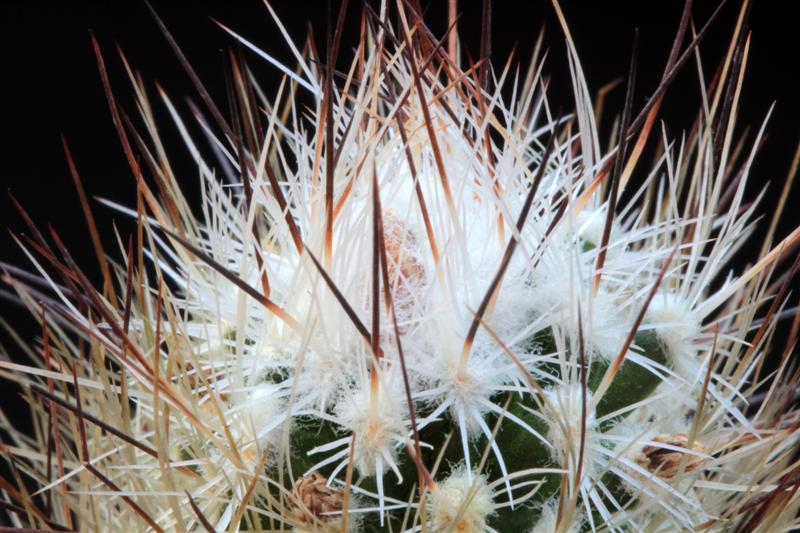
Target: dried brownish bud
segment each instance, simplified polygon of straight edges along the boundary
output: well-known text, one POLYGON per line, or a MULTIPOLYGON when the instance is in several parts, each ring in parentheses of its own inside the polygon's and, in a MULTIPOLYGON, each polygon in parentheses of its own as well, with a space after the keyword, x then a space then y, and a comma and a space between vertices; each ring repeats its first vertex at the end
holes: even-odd
POLYGON ((388 212, 384 217, 384 235, 388 265, 388 273, 392 285, 392 289, 401 293, 395 298, 407 299, 424 284, 426 277, 425 267, 417 256, 419 252, 419 246, 416 235, 411 231, 405 223, 388 212))
POLYGON ((701 466, 704 458, 697 454, 706 454, 707 452, 704 446, 696 440, 689 446, 688 436, 684 434, 665 434, 654 437, 651 441, 661 445, 645 445, 636 459, 638 465, 664 479, 673 479, 680 469, 683 460, 683 471, 687 472, 695 470, 701 466), (678 449, 690 450, 696 453, 688 453, 678 449))
POLYGON ((330 514, 342 511, 343 497, 343 490, 329 486, 325 477, 316 472, 312 472, 303 476, 297 480, 292 490, 292 494, 296 501, 302 504, 302 508, 298 505, 298 518, 300 522, 305 523, 311 522, 313 518, 323 521, 328 521, 339 518, 330 514))

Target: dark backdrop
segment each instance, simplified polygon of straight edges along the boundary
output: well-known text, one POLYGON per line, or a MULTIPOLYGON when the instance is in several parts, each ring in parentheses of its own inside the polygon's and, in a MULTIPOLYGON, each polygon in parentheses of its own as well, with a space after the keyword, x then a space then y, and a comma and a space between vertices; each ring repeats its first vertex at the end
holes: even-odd
MULTIPOLYGON (((61 148, 60 133, 67 137, 88 194, 132 205, 135 199, 133 180, 119 145, 103 93, 88 31, 94 31, 105 54, 115 92, 122 106, 135 115, 129 84, 115 50, 117 43, 148 82, 158 80, 185 112, 184 96, 196 97, 190 83, 140 0, 53 2, 5 0, 0 8, 2 139, 0 145, 0 226, 18 232, 25 228, 11 206, 6 190, 14 194, 39 224, 53 224, 90 275, 100 278, 78 201, 61 148)), ((757 130, 771 103, 778 102, 768 129, 769 139, 756 161, 750 190, 751 194, 769 181, 773 182, 765 204, 772 204, 786 173, 798 138, 800 105, 794 77, 800 51, 792 17, 782 3, 756 0, 751 17, 753 37, 738 130, 748 125, 757 130)), ((635 108, 641 107, 661 76, 682 7, 681 1, 652 2, 564 0, 563 6, 592 91, 626 72, 635 27, 640 29, 640 55, 635 108)), ((293 66, 294 61, 260 0, 152 1, 217 102, 224 103, 221 50, 233 42, 208 19, 213 16, 293 66)), ((513 48, 524 65, 542 23, 547 27, 545 41, 550 50, 546 71, 554 76, 550 98, 570 110, 571 95, 562 34, 549 1, 497 0, 494 4, 492 26, 492 59, 500 66, 513 48)), ((695 66, 691 63, 668 94, 663 112, 673 136, 688 128, 699 104, 695 66)), ((327 2, 274 0, 273 5, 296 42, 304 39, 310 22, 323 48, 327 2)), ((707 76, 713 71, 727 46, 739 6, 732 0, 702 46, 707 76)), ((196 182, 196 171, 169 125, 169 119, 152 90, 151 95, 179 175, 191 190, 196 182)), ((479 55, 481 2, 461 0, 460 34, 474 57, 479 55)), ((25 340, 37 334, 32 322, 5 300, 0 300, 0 315, 18 328, 25 340)), ((130 226, 121 217, 94 203, 95 213, 106 244, 113 245, 112 220, 116 217, 126 235, 130 226)), ((446 1, 423 1, 433 30, 440 35, 446 26, 446 1)), ((0 232, 0 260, 29 266, 7 232, 0 232)), ((276 71, 254 56, 247 57, 270 94, 277 85, 276 71)), ((345 56, 357 35, 355 24, 361 2, 353 0, 343 50, 345 56)), ((796 205, 800 192, 797 186, 779 237, 800 222, 796 205)), ((695 21, 701 26, 718 2, 700 0, 694 8, 695 21)), ((613 110, 621 107, 622 90, 617 90, 605 109, 613 110)), ((0 332, 0 340, 10 349, 8 336, 0 332)))

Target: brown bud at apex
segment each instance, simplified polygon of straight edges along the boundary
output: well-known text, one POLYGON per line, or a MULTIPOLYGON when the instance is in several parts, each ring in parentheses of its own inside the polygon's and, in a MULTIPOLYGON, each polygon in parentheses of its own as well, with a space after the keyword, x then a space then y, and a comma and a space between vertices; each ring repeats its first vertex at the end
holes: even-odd
POLYGON ((702 444, 695 440, 690 449, 688 436, 684 434, 664 434, 653 438, 652 442, 665 445, 648 445, 643 447, 641 452, 636 458, 636 463, 643 468, 665 479, 673 479, 678 471, 683 459, 683 471, 688 472, 698 469, 701 465, 704 459, 696 454, 705 454, 706 450, 702 444), (690 454, 673 448, 680 448, 697 452, 690 454))
POLYGON ((419 246, 416 235, 408 229, 407 225, 388 212, 384 216, 384 233, 386 252, 388 260, 388 272, 393 290, 400 292, 395 297, 401 300, 406 300, 425 283, 426 275, 424 266, 418 257, 419 251, 419 246))
POLYGON ((315 471, 299 478, 292 489, 292 494, 296 501, 302 503, 303 509, 298 504, 298 519, 304 524, 312 521, 310 514, 322 521, 337 520, 338 516, 332 516, 327 513, 334 513, 342 510, 343 493, 341 489, 328 486, 326 478, 315 471))

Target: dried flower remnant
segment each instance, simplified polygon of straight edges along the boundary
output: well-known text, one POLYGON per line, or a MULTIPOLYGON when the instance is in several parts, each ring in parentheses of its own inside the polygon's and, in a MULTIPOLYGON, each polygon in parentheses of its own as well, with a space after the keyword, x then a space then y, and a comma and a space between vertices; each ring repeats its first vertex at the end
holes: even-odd
POLYGON ((333 522, 340 527, 341 514, 344 497, 343 490, 337 487, 328 486, 328 480, 320 474, 314 472, 303 476, 296 481, 291 493, 296 501, 302 505, 298 506, 298 519, 301 523, 309 524, 315 519, 325 524, 333 522))
POLYGON ((686 472, 690 472, 696 470, 702 466, 707 450, 697 441, 692 442, 690 447, 688 435, 683 434, 676 434, 672 435, 659 435, 652 439, 653 444, 649 444, 643 447, 640 454, 636 459, 637 464, 648 471, 666 479, 673 479, 678 475, 681 468, 686 472))

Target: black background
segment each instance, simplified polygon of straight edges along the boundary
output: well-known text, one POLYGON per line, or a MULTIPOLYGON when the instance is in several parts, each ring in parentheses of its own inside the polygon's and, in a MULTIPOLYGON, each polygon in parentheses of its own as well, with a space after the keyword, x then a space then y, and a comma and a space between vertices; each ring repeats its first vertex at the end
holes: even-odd
MULTIPOLYGON (((18 232, 25 230, 6 193, 12 192, 39 225, 53 224, 87 273, 98 280, 99 274, 81 210, 61 149, 60 133, 68 140, 88 194, 135 205, 134 183, 115 132, 101 86, 89 34, 93 30, 103 49, 115 94, 129 114, 136 115, 130 86, 114 46, 119 45, 146 80, 178 177, 191 192, 196 186, 198 176, 155 93, 153 82, 158 80, 186 115, 185 96, 199 100, 143 3, 137 0, 56 2, 6 0, 0 8, 2 137, 0 141, 0 226, 18 232)), ((800 49, 792 15, 783 11, 789 3, 756 1, 752 13, 752 42, 737 130, 757 130, 773 101, 777 104, 768 128, 767 144, 758 155, 748 191, 750 195, 771 181, 764 211, 769 212, 788 169, 798 139, 800 104, 795 78, 800 49)), ((563 1, 563 7, 592 92, 627 71, 635 27, 640 31, 640 57, 634 110, 642 107, 659 80, 678 24, 683 1, 641 2, 614 0, 590 2, 563 1)), ((293 58, 263 4, 257 0, 188 2, 156 0, 152 2, 221 108, 225 109, 222 52, 234 42, 208 19, 216 18, 293 67, 293 58)), ((538 30, 544 24, 549 55, 545 71, 553 75, 550 96, 555 106, 573 107, 562 33, 549 1, 504 1, 494 1, 492 31, 492 60, 500 68, 514 47, 523 66, 531 53, 538 30)), ((661 116, 667 121, 669 134, 675 137, 688 128, 700 104, 696 68, 691 62, 669 92, 661 116)), ((296 42, 304 40, 308 20, 316 32, 320 50, 324 49, 326 2, 276 0, 272 4, 296 42)), ((731 0, 701 48, 707 77, 713 72, 727 48, 739 6, 731 0)), ((474 58, 479 54, 481 2, 461 0, 459 25, 462 39, 474 58)), ((94 202, 94 209, 107 249, 113 250, 112 220, 116 220, 125 236, 132 226, 121 217, 94 202)), ((12 304, 0 299, 0 315, 13 324, 27 341, 37 334, 32 322, 12 304)), ((249 53, 248 60, 268 94, 274 94, 279 78, 274 68, 249 53)), ((30 266, 7 232, 0 233, 0 261, 30 266)), ((440 36, 446 27, 446 1, 424 2, 432 30, 440 36)), ((782 237, 800 222, 800 190, 796 185, 778 237, 782 237)), ((341 56, 345 58, 356 37, 360 2, 351 3, 341 56)), ((718 2, 697 1, 692 13, 699 28, 718 2)), ((603 123, 610 124, 610 114, 621 108, 622 87, 611 96, 603 123)), ((748 245, 754 253, 760 244, 757 234, 748 245)), ((15 353, 5 334, 0 336, 8 352, 15 353)))

